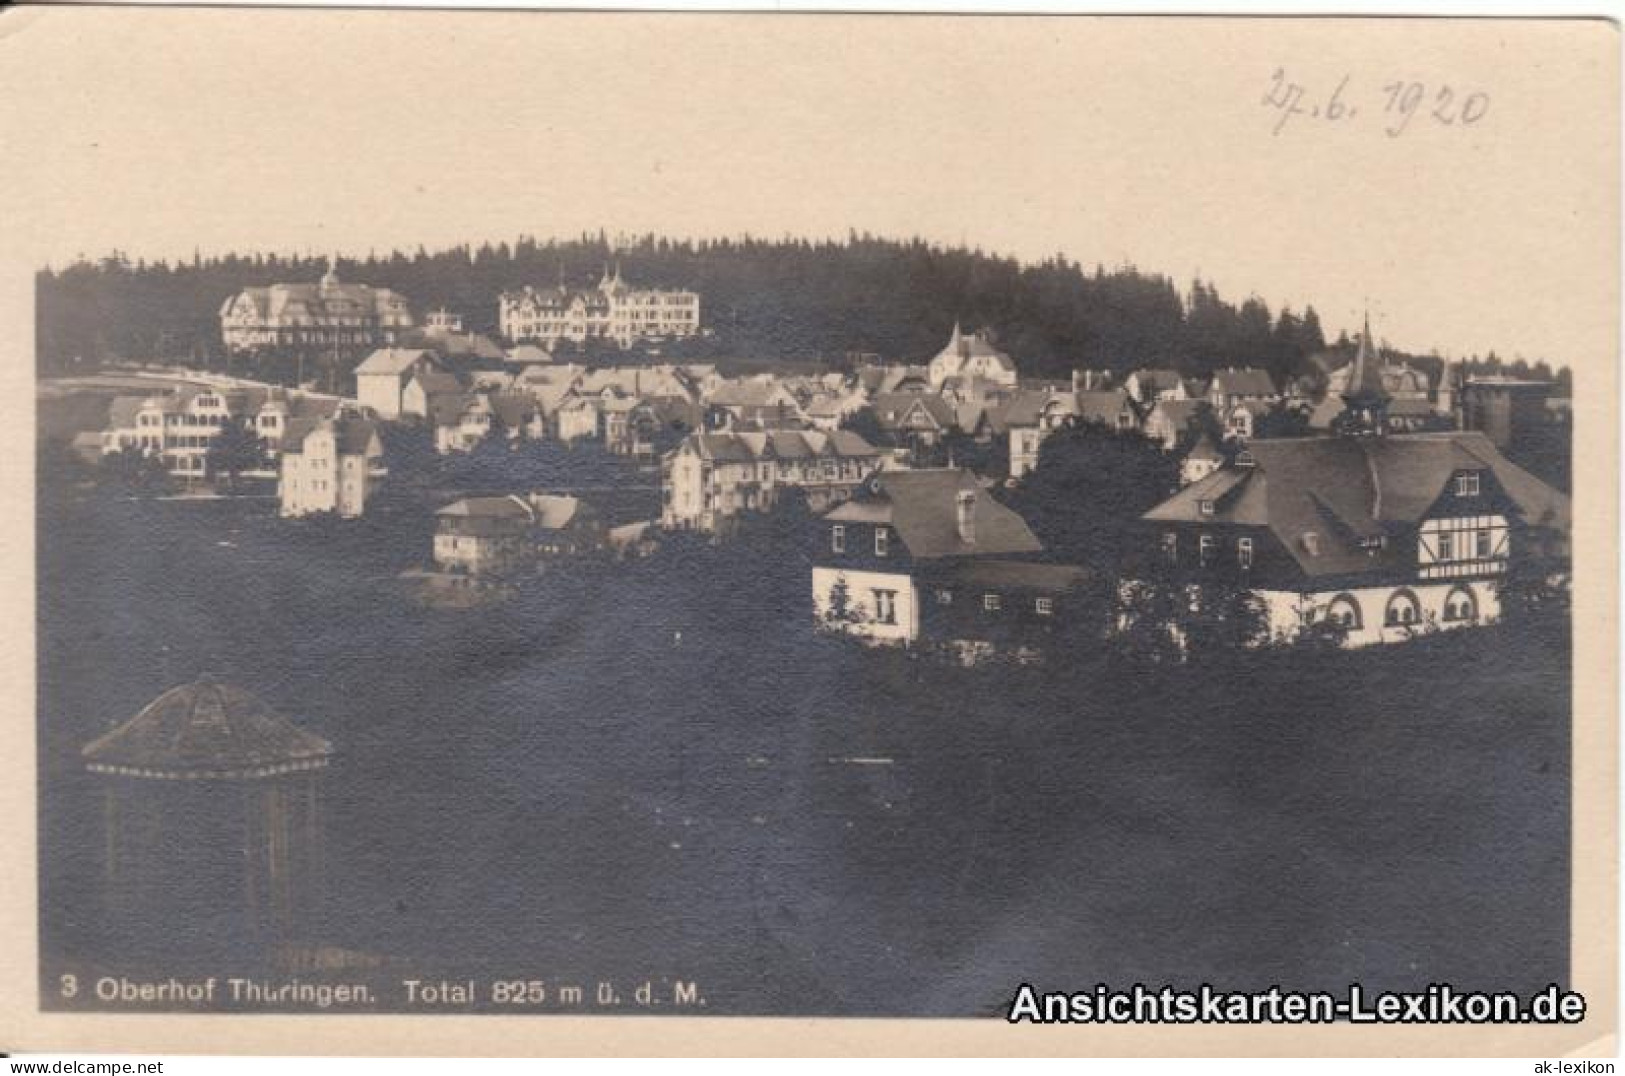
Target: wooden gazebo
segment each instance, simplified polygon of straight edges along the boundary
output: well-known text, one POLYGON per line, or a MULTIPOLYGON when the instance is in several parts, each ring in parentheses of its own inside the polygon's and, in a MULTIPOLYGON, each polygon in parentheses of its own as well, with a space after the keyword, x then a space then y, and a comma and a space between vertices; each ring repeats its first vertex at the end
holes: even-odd
POLYGON ((318 783, 334 750, 329 742, 296 726, 247 690, 207 677, 165 692, 133 717, 83 748, 87 769, 104 777, 106 889, 113 913, 175 923, 176 917, 233 931, 285 933, 296 925, 314 897, 320 874, 318 783))

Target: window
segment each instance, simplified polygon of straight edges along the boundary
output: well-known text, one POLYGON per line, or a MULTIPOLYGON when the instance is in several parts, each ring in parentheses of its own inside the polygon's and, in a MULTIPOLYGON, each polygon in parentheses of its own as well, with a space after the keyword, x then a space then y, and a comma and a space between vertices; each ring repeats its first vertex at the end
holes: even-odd
POLYGON ((1384 620, 1386 627, 1407 627, 1421 623, 1420 608, 1416 598, 1408 589, 1394 592, 1387 605, 1384 620))
POLYGON ((1438 535, 1438 555, 1437 559, 1443 561, 1455 559, 1455 552, 1454 533, 1447 531, 1441 531, 1438 535))
POLYGON ((1478 530, 1475 535, 1475 557, 1480 560, 1489 559, 1492 555, 1491 533, 1487 530, 1478 530))
POLYGON ((1253 539, 1249 537, 1242 537, 1237 540, 1237 556, 1239 566, 1244 569, 1250 569, 1253 562, 1253 539))
POLYGON ((1476 473, 1466 473, 1457 475, 1455 487, 1457 497, 1472 497, 1480 494, 1480 476, 1476 473))
POLYGON ((1035 599, 1035 611, 1038 616, 1049 616, 1053 614, 1053 599, 1046 597, 1040 597, 1035 599))
POLYGON ((983 606, 985 611, 992 612, 997 612, 1000 608, 1000 596, 995 593, 985 593, 983 599, 983 606))
POLYGON ((887 557, 889 548, 889 531, 886 527, 882 526, 876 528, 874 537, 875 553, 876 557, 887 557))
POLYGON ((1214 514, 1215 507, 1213 501, 1209 499, 1200 499, 1198 505, 1200 514, 1206 516, 1210 516, 1214 514))
POLYGON ((1178 537, 1176 532, 1165 532, 1163 536, 1163 551, 1169 563, 1177 563, 1178 555, 1178 537))
POLYGON ((951 590, 946 588, 941 588, 936 591, 936 600, 939 605, 948 605, 952 603, 953 598, 953 594, 951 590))
POLYGON ((889 625, 896 625, 896 591, 876 589, 871 591, 874 601, 877 623, 889 625))
POLYGON ((833 525, 831 531, 831 551, 838 554, 846 552, 845 533, 845 529, 843 525, 833 525))
POLYGON ((1312 532, 1305 532, 1302 536, 1302 543, 1305 550, 1310 556, 1318 556, 1320 551, 1320 542, 1318 533, 1312 532))
POLYGON ((1443 619, 1448 622, 1467 622, 1476 620, 1478 615, 1476 599, 1471 590, 1459 585, 1447 595, 1444 607, 1443 619))
POLYGON ((1356 630, 1362 627, 1362 619, 1359 604, 1353 596, 1348 594, 1341 594, 1332 600, 1326 608, 1326 622, 1352 630, 1356 630))
POLYGON ((1210 535, 1204 534, 1199 537, 1199 558, 1200 562, 1204 567, 1208 564, 1213 553, 1215 545, 1215 539, 1210 535))

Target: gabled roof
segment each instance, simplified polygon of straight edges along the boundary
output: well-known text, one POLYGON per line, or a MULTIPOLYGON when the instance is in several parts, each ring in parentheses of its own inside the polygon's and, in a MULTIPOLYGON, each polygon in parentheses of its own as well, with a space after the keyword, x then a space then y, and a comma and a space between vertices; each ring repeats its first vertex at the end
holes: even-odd
POLYGON ((918 411, 929 417, 933 424, 943 429, 952 429, 955 425, 957 416, 951 404, 939 395, 927 393, 897 392, 877 393, 871 402, 880 428, 890 430, 904 428, 910 415, 918 411))
POLYGON ((1188 421, 1202 403, 1200 399, 1192 399, 1183 400, 1161 400, 1156 402, 1148 413, 1148 418, 1159 413, 1178 432, 1182 432, 1186 427, 1188 421))
POLYGON ((1028 590, 1049 593, 1060 593, 1081 586, 1089 576, 1082 567, 1024 561, 970 559, 954 565, 944 577, 945 581, 962 586, 1028 590))
POLYGON ((1222 462, 1224 458, 1207 433, 1203 433, 1185 458, 1189 460, 1222 462))
POLYGON ((136 417, 149 397, 143 396, 115 396, 109 406, 108 424, 110 428, 119 429, 133 427, 136 423, 136 417))
POLYGON ((366 455, 380 445, 376 424, 370 419, 349 411, 337 411, 329 415, 301 415, 290 419, 282 440, 284 452, 302 453, 305 440, 318 430, 331 431, 334 435, 337 454, 345 455, 366 455))
POLYGON ((356 375, 401 375, 419 362, 432 362, 434 353, 427 348, 398 348, 390 347, 375 350, 355 368, 356 375))
POLYGON ((1273 396, 1277 391, 1273 381, 1266 371, 1256 368, 1237 368, 1214 371, 1210 391, 1227 396, 1273 396))
POLYGON ((478 399, 476 394, 455 391, 434 394, 427 397, 426 408, 429 417, 436 426, 445 427, 459 425, 462 417, 478 399))
POLYGON ((477 496, 458 500, 437 510, 435 515, 450 518, 515 518, 532 519, 535 513, 522 497, 510 496, 477 496))
POLYGON ((870 477, 865 488, 852 499, 824 515, 830 521, 887 522, 894 528, 911 556, 922 559, 1036 553, 1043 547, 1021 517, 994 499, 971 472, 960 469, 880 471, 870 477), (958 524, 958 502, 961 492, 973 495, 974 542, 964 542, 958 524))
POLYGON ((1182 386, 1185 382, 1178 371, 1170 368, 1144 368, 1132 371, 1128 376, 1135 377, 1140 385, 1148 387, 1154 391, 1162 391, 1182 386))
POLYGON ((409 383, 416 383, 426 396, 449 393, 456 393, 462 391, 462 385, 459 379, 453 374, 434 369, 426 369, 416 374, 409 383))
POLYGON ((849 430, 824 431, 810 430, 733 433, 695 433, 686 438, 677 451, 687 448, 703 458, 724 462, 753 462, 760 459, 832 458, 862 458, 879 456, 879 452, 860 436, 849 430))
POLYGON ((584 514, 583 502, 576 497, 563 495, 532 495, 529 500, 535 511, 535 523, 540 529, 562 530, 584 514))
POLYGON ((1335 576, 1403 566, 1402 558, 1412 555, 1391 541, 1381 550, 1364 549, 1359 540, 1382 533, 1407 533, 1444 494, 1451 476, 1460 471, 1490 472, 1525 522, 1551 528, 1566 535, 1570 527, 1568 498, 1504 458, 1481 432, 1455 432, 1435 434, 1397 434, 1384 436, 1265 439, 1249 444, 1253 466, 1223 468, 1178 492, 1142 517, 1150 521, 1268 526, 1307 576, 1335 576), (1200 511, 1204 500, 1213 504, 1210 514, 1200 511), (1306 534, 1315 535, 1313 552, 1306 534))
POLYGON ((507 361, 513 364, 523 366, 549 364, 554 361, 553 355, 547 350, 535 344, 527 343, 516 345, 507 352, 507 361))
POLYGON ((493 394, 488 397, 488 402, 493 412, 504 425, 512 430, 526 425, 533 421, 539 413, 539 407, 533 398, 527 394, 502 392, 493 394))
POLYGON ((1015 391, 1002 405, 988 410, 988 422, 993 432, 1002 433, 1014 427, 1033 427, 1038 425, 1039 418, 1052 395, 1048 390, 1026 388, 1015 391))
POLYGON ((1133 408, 1127 391, 1123 389, 1111 389, 1107 390, 1085 390, 1077 393, 1077 410, 1080 420, 1087 422, 1101 422, 1115 426, 1119 417, 1125 410, 1133 414, 1133 408))

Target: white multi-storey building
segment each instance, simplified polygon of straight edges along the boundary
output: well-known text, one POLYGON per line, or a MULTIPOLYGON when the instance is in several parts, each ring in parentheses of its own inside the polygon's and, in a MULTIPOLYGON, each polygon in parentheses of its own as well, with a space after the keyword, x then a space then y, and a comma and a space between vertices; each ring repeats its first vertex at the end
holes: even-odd
POLYGON ((581 290, 527 287, 503 293, 499 299, 499 322, 501 333, 512 343, 531 341, 551 346, 565 340, 581 343, 591 340, 608 340, 623 348, 640 341, 691 337, 700 331, 700 295, 688 290, 635 289, 624 283, 618 266, 612 273, 607 268, 596 288, 581 290))
POLYGON ((1500 617, 1501 584, 1515 558, 1560 562, 1567 556, 1571 506, 1567 497, 1508 461, 1481 432, 1391 434, 1380 368, 1361 351, 1344 395, 1345 413, 1339 436, 1254 440, 1229 464, 1214 468, 1142 517, 1159 532, 1161 550, 1172 570, 1193 583, 1209 578, 1237 581, 1263 601, 1272 637, 1291 638, 1310 625, 1326 621, 1342 630, 1348 646, 1403 641, 1421 633, 1491 623, 1500 617))
POLYGON ((385 473, 382 462, 383 450, 375 422, 353 411, 343 410, 330 417, 313 420, 297 420, 290 428, 283 444, 279 485, 280 515, 297 516, 329 512, 348 519, 363 515, 368 498, 385 473))
POLYGON ((223 302, 219 312, 223 342, 229 350, 239 351, 262 347, 284 347, 346 350, 394 343, 415 325, 405 298, 390 289, 341 282, 331 259, 328 270, 317 284, 279 283, 264 287, 248 287, 223 302))
POLYGON ((770 510, 785 487, 804 488, 811 508, 817 512, 844 501, 880 464, 881 452, 852 431, 774 430, 763 432, 692 434, 663 459, 663 525, 715 532, 726 528, 727 521, 743 512, 770 510))
POLYGON ((168 472, 178 478, 201 479, 209 476, 208 457, 227 421, 239 418, 262 443, 268 460, 277 457, 290 422, 300 418, 317 418, 331 413, 338 403, 334 398, 309 396, 274 387, 213 387, 187 385, 173 391, 146 396, 119 396, 111 402, 107 427, 101 434, 101 451, 105 456, 131 449, 161 460, 168 472))

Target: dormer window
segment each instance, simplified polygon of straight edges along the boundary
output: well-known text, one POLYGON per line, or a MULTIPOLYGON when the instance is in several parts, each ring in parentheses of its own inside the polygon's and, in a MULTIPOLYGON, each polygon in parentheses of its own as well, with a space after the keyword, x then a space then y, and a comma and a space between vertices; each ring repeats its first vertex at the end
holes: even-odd
POLYGON ((1214 501, 1210 499, 1200 499, 1198 502, 1199 514, 1206 516, 1210 516, 1214 514, 1215 508, 1214 501))
POLYGON ((833 525, 831 531, 831 548, 833 553, 841 554, 845 552, 846 548, 846 542, 845 527, 842 525, 833 525))
POLYGON ((1319 534, 1315 532, 1305 532, 1302 536, 1302 542, 1304 550, 1311 556, 1319 556, 1321 547, 1319 534))
POLYGON ((1235 466, 1240 467, 1249 468, 1255 466, 1255 459, 1252 453, 1246 450, 1241 450, 1235 458, 1235 466))
POLYGON ((1480 477, 1477 472, 1458 474, 1455 481, 1455 492, 1457 497, 1474 497, 1480 494, 1480 477))
POLYGON ((884 527, 877 527, 875 534, 875 555, 878 557, 887 557, 889 550, 889 530, 884 527))

